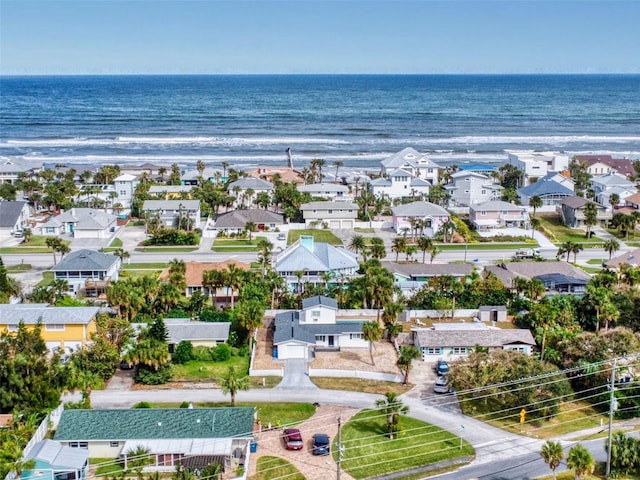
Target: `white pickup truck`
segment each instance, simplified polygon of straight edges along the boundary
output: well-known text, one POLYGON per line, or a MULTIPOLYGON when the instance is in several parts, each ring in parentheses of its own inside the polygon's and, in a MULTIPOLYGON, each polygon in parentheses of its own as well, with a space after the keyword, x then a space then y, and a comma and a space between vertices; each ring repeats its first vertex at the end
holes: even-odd
POLYGON ((521 250, 517 250, 514 256, 514 259, 523 259, 536 258, 540 256, 540 250, 538 249, 519 249, 521 250))

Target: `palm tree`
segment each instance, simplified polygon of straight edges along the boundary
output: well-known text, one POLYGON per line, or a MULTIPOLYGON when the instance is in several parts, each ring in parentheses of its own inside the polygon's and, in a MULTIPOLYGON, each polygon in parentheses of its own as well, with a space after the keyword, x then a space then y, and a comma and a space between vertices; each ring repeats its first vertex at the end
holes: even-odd
POLYGON ((592 233, 592 227, 597 225, 597 217, 598 213, 596 204, 593 202, 587 202, 584 208, 584 223, 587 228, 586 237, 591 239, 592 233))
POLYGON ((560 442, 555 442, 549 439, 543 446, 540 454, 544 461, 549 467, 552 471, 553 476, 554 480, 556 479, 556 470, 559 465, 564 457, 563 449, 560 442))
POLYGON ((235 398, 238 391, 243 390, 248 390, 250 387, 249 377, 247 376, 240 377, 233 366, 230 366, 224 374, 218 379, 218 383, 222 391, 225 396, 228 392, 231 396, 231 406, 235 407, 235 398))
POLYGON ((436 246, 432 246, 430 250, 429 249, 430 255, 430 263, 432 264, 434 259, 441 250, 436 246))
POLYGON ((570 449, 567 459, 567 467, 574 469, 576 480, 578 480, 587 473, 592 473, 595 467, 595 462, 590 452, 579 443, 577 445, 570 449))
POLYGON ((339 183, 338 179, 339 179, 338 175, 339 169, 343 167, 344 165, 342 161, 334 161, 333 164, 336 167, 335 180, 336 183, 339 183))
POLYGON ((396 253, 396 258, 395 260, 397 263, 399 254, 405 251, 406 247, 406 239, 402 237, 397 237, 393 239, 391 250, 396 253))
POLYGON ((60 238, 56 237, 48 237, 45 239, 45 243, 47 247, 52 249, 54 265, 58 264, 57 263, 57 259, 56 254, 58 251, 59 246, 62 244, 62 240, 60 238))
POLYGON ((419 350, 414 346, 402 345, 398 353, 397 365, 399 369, 403 372, 404 376, 403 384, 407 386, 409 379, 409 375, 412 365, 413 360, 420 358, 421 355, 419 350))
POLYGON ((223 272, 215 270, 208 270, 203 273, 203 288, 206 288, 209 293, 212 297, 212 304, 214 308, 216 307, 217 293, 217 289, 223 286, 224 282, 223 276, 223 272))
POLYGON ((406 414, 409 410, 408 406, 405 406, 399 398, 397 394, 392 392, 387 392, 384 399, 377 400, 375 404, 378 409, 386 416, 387 430, 387 435, 389 439, 393 440, 400 430, 399 421, 401 414, 406 414))
POLYGON ((373 355, 374 342, 379 341, 382 337, 382 331, 379 322, 365 322, 362 326, 363 338, 369 342, 369 349, 371 358, 371 362, 374 367, 375 363, 373 355))
POLYGON ((124 264, 124 259, 129 258, 130 258, 130 253, 122 248, 117 248, 113 253, 116 257, 120 258, 122 264, 123 262, 124 264))
POLYGON ((231 303, 231 309, 235 308, 234 307, 234 289, 239 289, 243 285, 244 281, 244 271, 240 269, 234 264, 229 264, 227 267, 227 271, 225 274, 225 279, 227 286, 230 291, 231 303))
POLYGON ((542 207, 543 203, 542 199, 537 195, 535 195, 530 199, 529 204, 533 209, 533 215, 534 217, 538 208, 542 207))
POLYGON ((257 226, 256 223, 252 222, 247 222, 245 225, 245 231, 249 232, 248 233, 249 239, 250 242, 252 239, 252 233, 256 231, 257 230, 257 226))
POLYGON ((584 248, 582 244, 578 243, 573 243, 573 245, 571 247, 570 254, 571 252, 574 256, 574 263, 576 263, 577 259, 577 254, 582 251, 584 250, 584 248))
POLYGON ((273 249, 273 245, 270 241, 263 237, 262 237, 257 240, 258 254, 258 258, 262 265, 262 278, 264 278, 266 267, 270 263, 270 259, 271 253, 273 249))
POLYGON ((361 253, 363 252, 366 247, 365 238, 361 235, 357 235, 357 234, 352 236, 351 241, 349 245, 349 248, 355 252, 356 254, 361 253))
MULTIPOLYGON (((386 248, 382 239, 377 237, 371 238, 369 249, 369 253, 372 258, 381 259, 385 257, 387 253, 386 248)), ((366 249, 363 252, 363 256, 365 261, 367 260, 366 249)))
POLYGON ((257 299, 253 298, 249 298, 238 303, 236 318, 238 322, 248 333, 248 343, 250 347, 252 340, 254 330, 258 328, 262 325, 263 318, 265 311, 265 306, 257 299))
POLYGON ((611 259, 614 252, 618 251, 620 248, 620 243, 615 239, 611 239, 604 242, 604 249, 609 255, 609 259, 611 259))
POLYGON ((422 263, 425 263, 426 253, 429 250, 433 247, 433 243, 431 239, 423 236, 422 236, 418 238, 417 243, 418 248, 422 251, 423 254, 422 263))

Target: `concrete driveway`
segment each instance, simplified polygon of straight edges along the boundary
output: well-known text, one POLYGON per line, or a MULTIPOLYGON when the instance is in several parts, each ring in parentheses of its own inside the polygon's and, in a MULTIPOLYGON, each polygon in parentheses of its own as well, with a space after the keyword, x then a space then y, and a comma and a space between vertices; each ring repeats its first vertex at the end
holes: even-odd
POLYGON ((316 389, 318 388, 310 379, 307 372, 307 361, 303 359, 288 359, 284 361, 284 375, 282 381, 274 388, 281 389, 316 389))

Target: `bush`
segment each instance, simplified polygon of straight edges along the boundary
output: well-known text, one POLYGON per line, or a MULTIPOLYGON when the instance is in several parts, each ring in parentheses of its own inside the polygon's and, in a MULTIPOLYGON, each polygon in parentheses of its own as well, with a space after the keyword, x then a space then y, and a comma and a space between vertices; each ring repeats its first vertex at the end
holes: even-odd
POLYGON ((190 402, 184 401, 180 404, 179 408, 183 409, 185 408, 189 408, 190 406, 190 402))
POLYGON ((150 370, 142 366, 138 366, 134 376, 135 382, 147 385, 158 385, 166 383, 171 379, 172 373, 171 365, 163 365, 157 370, 150 370))
POLYGON ((222 362, 226 361, 230 359, 232 354, 230 345, 224 344, 218 344, 215 348, 211 350, 211 356, 213 360, 218 362, 222 362))
POLYGON ((190 313, 181 308, 175 308, 167 312, 164 316, 164 318, 189 318, 191 317, 190 313))
POLYGON ((191 342, 187 341, 181 341, 176 348, 172 356, 172 361, 177 364, 183 364, 187 362, 193 358, 193 346, 191 342))
POLYGON ((246 345, 245 345, 238 349, 237 355, 241 357, 245 357, 249 355, 249 347, 246 345))
POLYGON ((145 401, 142 401, 137 403, 131 408, 138 409, 148 409, 152 408, 150 403, 145 401))
POLYGON ((199 316, 199 320, 205 322, 227 322, 231 321, 228 311, 219 311, 213 308, 204 308, 201 312, 199 316))
POLYGON ((198 346, 193 348, 192 353, 192 359, 200 361, 210 361, 212 358, 211 350, 209 348, 202 346, 198 346))
POLYGON ((148 240, 142 242, 142 245, 147 246, 174 246, 195 245, 199 245, 200 237, 197 231, 184 231, 173 228, 162 228, 148 240))

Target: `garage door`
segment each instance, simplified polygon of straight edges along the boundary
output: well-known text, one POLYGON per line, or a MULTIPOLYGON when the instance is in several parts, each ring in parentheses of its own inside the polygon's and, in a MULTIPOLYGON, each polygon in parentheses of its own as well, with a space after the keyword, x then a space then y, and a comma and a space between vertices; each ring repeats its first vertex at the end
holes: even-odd
POLYGON ((352 220, 344 220, 342 223, 342 228, 349 229, 353 229, 354 227, 354 221, 352 220))
POLYGON ((278 348, 279 358, 284 359, 302 359, 306 358, 307 347, 300 345, 287 345, 285 354, 284 358, 281 354, 282 352, 282 346, 278 348))
POLYGON ((341 220, 330 220, 329 225, 330 228, 333 229, 337 229, 341 228, 340 221, 341 220))
POLYGON ((46 342, 46 346, 49 351, 53 353, 54 353, 59 350, 61 346, 61 342, 46 342))

